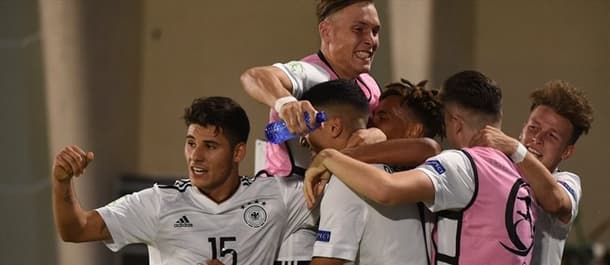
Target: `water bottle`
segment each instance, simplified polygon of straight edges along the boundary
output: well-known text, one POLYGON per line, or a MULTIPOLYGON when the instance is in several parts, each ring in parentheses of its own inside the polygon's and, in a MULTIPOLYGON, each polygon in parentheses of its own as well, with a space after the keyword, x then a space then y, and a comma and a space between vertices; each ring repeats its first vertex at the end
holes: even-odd
MULTIPOLYGON (((296 135, 290 132, 283 120, 279 120, 268 124, 265 128, 265 133, 267 141, 275 144, 279 144, 292 138, 299 137, 299 135, 296 135)), ((304 113, 304 118, 307 126, 308 132, 310 132, 320 127, 321 123, 327 120, 327 114, 324 112, 317 112, 315 119, 316 119, 314 127, 310 127, 310 120, 309 116, 307 112, 304 113)))

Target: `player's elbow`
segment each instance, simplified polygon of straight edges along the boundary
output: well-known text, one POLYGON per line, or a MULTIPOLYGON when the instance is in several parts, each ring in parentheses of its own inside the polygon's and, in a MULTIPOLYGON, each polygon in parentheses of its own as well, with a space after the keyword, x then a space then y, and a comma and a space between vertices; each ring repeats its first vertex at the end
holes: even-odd
POLYGON ((240 81, 244 89, 247 93, 252 94, 254 91, 256 86, 255 86, 259 81, 264 74, 265 70, 264 67, 254 67, 247 70, 243 73, 242 73, 240 77, 240 81))
POLYGON ((571 212, 571 211, 569 203, 563 201, 561 197, 553 197, 551 198, 547 198, 547 199, 543 201, 539 201, 540 207, 546 212, 552 215, 557 216, 561 216, 572 213, 571 212))
POLYGON ((74 231, 69 229, 59 229, 59 234, 62 241, 72 243, 78 243, 83 242, 82 237, 80 237, 78 231, 74 231))
POLYGON ((421 161, 421 163, 422 163, 428 158, 438 154, 441 152, 441 145, 435 140, 431 138, 425 137, 423 139, 422 137, 422 142, 425 148, 423 148, 423 153, 426 155, 422 156, 426 158, 421 161))

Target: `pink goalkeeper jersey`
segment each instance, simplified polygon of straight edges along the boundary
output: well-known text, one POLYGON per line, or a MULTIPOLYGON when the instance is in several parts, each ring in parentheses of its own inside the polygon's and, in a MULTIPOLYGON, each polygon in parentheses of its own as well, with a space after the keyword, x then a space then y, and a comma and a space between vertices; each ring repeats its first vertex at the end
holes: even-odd
MULTIPOLYGON (((273 64, 287 74, 292 84, 292 94, 297 98, 301 98, 302 94, 316 84, 327 81, 338 79, 335 73, 324 60, 320 52, 319 53, 310 55, 298 61, 292 61, 285 64, 273 64)), ((286 144, 275 144, 267 143, 266 148, 266 152, 265 169, 269 174, 277 176, 285 176, 293 174, 304 175, 304 171, 311 161, 311 154, 309 150, 300 146, 298 139, 286 141, 286 144)), ((374 110, 379 103, 380 89, 374 78, 365 72, 357 77, 357 82, 364 94, 369 99, 370 111, 374 110)), ((270 123, 279 119, 277 111, 270 110, 269 119, 270 123)))
POLYGON ((435 264, 462 264, 466 265, 489 264, 530 264, 534 239, 534 226, 536 215, 534 211, 535 201, 528 185, 524 181, 510 159, 502 153, 492 148, 475 147, 462 149, 472 163, 475 188, 471 201, 467 206, 460 210, 446 210, 438 212, 438 218, 433 237, 435 248, 435 264))

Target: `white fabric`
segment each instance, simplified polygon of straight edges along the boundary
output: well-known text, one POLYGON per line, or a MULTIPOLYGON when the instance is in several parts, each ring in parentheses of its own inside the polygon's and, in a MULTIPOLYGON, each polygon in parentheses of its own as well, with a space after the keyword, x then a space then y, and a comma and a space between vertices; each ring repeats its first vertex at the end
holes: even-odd
POLYGON ((510 156, 512 161, 515 163, 519 163, 523 161, 525 158, 527 153, 528 153, 527 149, 522 143, 518 143, 518 146, 516 151, 510 156))
POLYGON ((572 215, 570 222, 566 224, 562 222, 558 219, 547 213, 538 207, 536 209, 538 214, 536 222, 535 241, 532 260, 532 264, 561 264, 561 261, 566 240, 571 227, 578 213, 578 207, 582 192, 580 180, 579 176, 571 172, 557 171, 552 174, 567 194, 571 201, 572 209, 571 211, 572 215))
POLYGON ((273 66, 277 67, 283 71, 287 75, 291 82, 292 86, 292 95, 298 99, 302 97, 303 93, 315 85, 330 80, 331 76, 325 69, 318 65, 302 61, 291 61, 285 64, 279 63, 273 64, 273 66))
POLYGON ((217 204, 204 195, 197 188, 190 186, 190 181, 178 181, 172 186, 155 185, 151 188, 125 196, 97 210, 104 220, 112 236, 112 242, 106 242, 107 247, 115 251, 130 243, 144 243, 148 245, 150 265, 167 264, 199 264, 213 258, 213 252, 225 264, 233 264, 233 259, 237 257, 237 264, 273 264, 279 244, 290 234, 306 223, 314 224, 310 212, 305 206, 301 180, 296 178, 277 178, 267 177, 251 181, 242 177, 242 183, 236 192, 224 202, 217 204))
POLYGON ((299 101, 293 96, 287 96, 285 97, 284 97, 277 99, 274 105, 274 110, 279 113, 284 105, 291 102, 294 102, 299 101))
MULTIPOLYGON (((277 63, 272 65, 283 71, 288 77, 292 85, 292 95, 297 99, 302 97, 303 93, 315 85, 330 80, 331 76, 325 69, 318 65, 302 61, 292 61, 285 63, 277 63)), ((314 230, 306 227, 293 234, 286 240, 282 242, 277 260, 282 261, 297 261, 310 260, 316 234, 314 230)), ((309 150, 301 146, 297 139, 287 141, 287 143, 291 148, 295 164, 302 167, 306 167, 311 162, 311 154, 309 150)))
POLYGON ((446 150, 437 155, 427 159, 425 163, 417 167, 416 170, 421 170, 430 178, 434 186, 435 192, 435 198, 434 202, 424 202, 429 209, 433 212, 437 212, 443 210, 456 209, 456 210, 464 208, 471 201, 474 191, 476 185, 473 178, 474 173, 471 162, 465 154, 459 150, 452 149, 446 150))
MULTIPOLYGON (((416 204, 411 204, 396 206, 382 206, 372 202, 366 201, 355 193, 337 178, 333 176, 326 187, 325 194, 321 201, 320 212, 320 221, 318 237, 314 247, 313 256, 334 258, 352 261, 356 264, 427 264, 426 252, 419 212, 416 204)), ((382 169, 382 165, 377 165, 382 169)))

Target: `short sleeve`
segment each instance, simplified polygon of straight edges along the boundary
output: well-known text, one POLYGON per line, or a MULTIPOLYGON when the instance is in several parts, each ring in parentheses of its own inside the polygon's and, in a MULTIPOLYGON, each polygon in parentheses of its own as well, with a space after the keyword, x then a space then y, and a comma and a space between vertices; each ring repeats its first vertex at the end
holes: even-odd
POLYGON ((471 200, 475 189, 475 184, 473 176, 473 172, 472 163, 468 157, 460 150, 446 150, 435 156, 430 158, 423 164, 414 169, 423 171, 432 181, 435 189, 435 197, 434 202, 425 202, 426 206, 433 212, 452 209, 461 209, 467 206, 471 200))
POLYGON ((335 176, 333 176, 327 185, 324 196, 321 201, 320 210, 320 221, 318 233, 314 247, 313 256, 334 258, 354 261, 358 253, 359 246, 363 233, 366 215, 364 201, 335 176))
POLYGON ((150 188, 132 194, 126 195, 103 207, 96 209, 103 219, 112 237, 112 241, 105 242, 106 246, 113 251, 117 251, 126 245, 134 243, 149 243, 153 241, 156 231, 156 226, 158 219, 159 205, 158 190, 155 188, 150 188))
POLYGON ((578 213, 578 208, 582 192, 581 184, 579 176, 573 173, 564 171, 559 171, 554 173, 553 174, 557 181, 567 194, 570 199, 572 208, 571 211, 571 217, 570 224, 574 221, 578 213))
POLYGON ((317 222, 317 216, 319 216, 307 208, 303 191, 303 179, 301 176, 293 175, 288 177, 276 177, 283 198, 282 198, 288 210, 288 228, 283 237, 287 237, 300 228, 312 228, 316 226, 317 222))
POLYGON ((317 65, 302 61, 291 61, 285 64, 279 63, 273 64, 273 66, 277 67, 283 71, 288 77, 292 85, 292 95, 298 99, 302 97, 303 93, 313 86, 320 83, 330 80, 330 74, 326 70, 321 67, 317 65))

